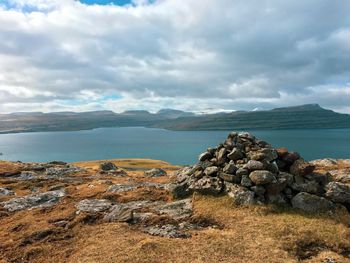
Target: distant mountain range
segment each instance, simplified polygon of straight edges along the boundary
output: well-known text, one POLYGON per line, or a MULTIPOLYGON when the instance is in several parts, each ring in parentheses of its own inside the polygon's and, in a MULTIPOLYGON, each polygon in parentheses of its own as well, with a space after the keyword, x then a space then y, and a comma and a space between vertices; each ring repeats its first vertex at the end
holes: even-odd
POLYGON ((225 112, 210 114, 197 115, 193 113, 170 109, 163 109, 156 113, 151 113, 147 111, 128 111, 121 113, 115 113, 111 111, 98 111, 77 113, 73 112, 56 112, 52 113, 30 112, 23 112, 7 114, 0 114, 0 133, 32 132, 45 131, 67 131, 84 130, 105 127, 125 127, 138 126, 160 128, 172 130, 232 130, 255 129, 287 129, 350 128, 350 115, 338 113, 331 110, 324 109, 317 104, 308 104, 299 106, 280 108, 269 110, 225 112))

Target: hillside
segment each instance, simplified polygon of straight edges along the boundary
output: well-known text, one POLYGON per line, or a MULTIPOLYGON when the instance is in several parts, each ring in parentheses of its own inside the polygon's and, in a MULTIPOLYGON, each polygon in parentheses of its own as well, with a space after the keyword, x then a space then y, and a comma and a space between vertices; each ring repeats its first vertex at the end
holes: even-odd
POLYGON ((186 112, 168 109, 161 110, 156 113, 150 113, 147 111, 127 111, 119 114, 111 111, 101 111, 77 113, 71 112, 41 113, 22 113, 0 114, 0 133, 28 132, 47 131, 67 131, 84 130, 105 127, 124 127, 137 126, 161 128, 172 130, 216 130, 249 129, 285 129, 350 128, 350 115, 337 113, 333 111, 325 109, 316 104, 305 105, 261 111, 240 111, 228 113, 221 113, 200 115, 196 115, 190 112, 186 112))
POLYGON ((308 105, 305 105, 293 107, 279 108, 265 111, 259 111, 223 113, 186 118, 180 118, 169 121, 161 121, 153 126, 174 130, 227 130, 238 129, 242 130, 247 129, 314 129, 321 128, 325 129, 330 128, 350 128, 350 115, 337 113, 333 111, 325 109, 316 104, 312 104, 308 105))

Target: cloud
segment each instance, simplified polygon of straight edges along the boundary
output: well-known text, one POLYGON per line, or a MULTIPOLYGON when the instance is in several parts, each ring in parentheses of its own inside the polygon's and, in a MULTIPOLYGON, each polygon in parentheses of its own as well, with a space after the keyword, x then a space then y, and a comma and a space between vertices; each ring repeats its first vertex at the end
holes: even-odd
POLYGON ((244 109, 267 108, 297 104, 319 102, 322 106, 350 113, 348 87, 350 72, 350 21, 348 17, 350 2, 339 0, 280 1, 206 0, 201 1, 193 0, 182 1, 170 0, 146 1, 133 1, 133 5, 120 6, 112 5, 88 5, 72 0, 6 0, 0 8, 0 112, 29 110, 33 111, 111 109, 117 111, 140 108, 154 111, 164 107, 200 111, 208 108, 227 109, 244 109))

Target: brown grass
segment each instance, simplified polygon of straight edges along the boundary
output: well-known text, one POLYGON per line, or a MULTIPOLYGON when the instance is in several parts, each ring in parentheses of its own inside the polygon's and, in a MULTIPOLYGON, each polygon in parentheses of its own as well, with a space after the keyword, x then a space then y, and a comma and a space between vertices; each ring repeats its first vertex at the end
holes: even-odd
MULTIPOLYGON (((144 199, 161 200, 170 200, 167 191, 154 189, 150 190, 142 188, 123 194, 105 194, 110 183, 123 183, 151 181, 156 182, 166 182, 170 177, 152 178, 145 178, 141 169, 147 169, 155 167, 168 167, 169 174, 176 168, 166 163, 148 160, 117 160, 116 164, 125 168, 129 177, 106 176, 86 179, 81 183, 67 187, 68 195, 57 205, 51 208, 30 210, 12 213, 0 211, 0 244, 0 262, 147 262, 321 262, 330 257, 338 262, 350 262, 350 214, 342 210, 336 213, 310 216, 290 209, 281 210, 274 207, 235 207, 228 197, 213 197, 197 195, 193 196, 194 214, 192 221, 201 224, 207 228, 191 231, 192 237, 187 239, 173 239, 150 236, 124 223, 102 223, 99 215, 92 216, 82 213, 77 216, 75 205, 79 200, 86 198, 107 198, 120 202, 144 199), (63 220, 68 222, 66 227, 58 226, 54 223, 63 220)), ((5 184, 8 178, 0 178, 0 187, 9 186, 22 194, 28 193, 24 182, 5 184)), ((98 162, 84 162, 77 165, 97 170, 98 162)), ((40 191, 46 191, 48 185, 34 182, 29 186, 38 187, 40 191)), ((49 181, 51 185, 57 183, 49 181)), ((96 173, 91 171, 90 176, 96 173)))

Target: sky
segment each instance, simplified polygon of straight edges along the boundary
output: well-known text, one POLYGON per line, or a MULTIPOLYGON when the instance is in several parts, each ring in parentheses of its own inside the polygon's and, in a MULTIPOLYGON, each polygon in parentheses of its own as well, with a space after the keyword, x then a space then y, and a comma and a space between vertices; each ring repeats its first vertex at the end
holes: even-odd
POLYGON ((190 111, 253 110, 314 103, 339 112, 350 113, 350 1, 340 0, 307 0, 303 1, 285 0, 185 0, 114 0, 0 0, 0 113, 24 111, 73 111, 112 110, 118 113, 127 110, 144 109, 153 112, 163 108, 171 108, 190 111))

